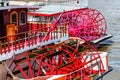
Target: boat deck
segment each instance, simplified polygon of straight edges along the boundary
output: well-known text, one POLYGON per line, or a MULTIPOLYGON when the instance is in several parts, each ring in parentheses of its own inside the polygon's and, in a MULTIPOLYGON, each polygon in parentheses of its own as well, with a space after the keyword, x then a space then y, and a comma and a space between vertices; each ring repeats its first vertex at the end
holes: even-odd
MULTIPOLYGON (((17 38, 16 36, 17 39, 10 41, 6 41, 5 39, 2 43, 1 41, 0 50, 0 61, 2 61, 13 57, 14 55, 22 53, 29 50, 34 49, 38 47, 43 47, 41 46, 47 45, 53 43, 55 44, 56 43, 60 41, 66 40, 68 39, 68 35, 69 34, 65 33, 61 35, 61 31, 59 34, 59 32, 55 33, 57 32, 51 32, 49 37, 46 37, 47 32, 38 33, 38 32, 33 34, 27 35, 25 35, 29 33, 26 32, 22 37, 18 37, 18 34, 17 36, 16 34, 17 38)), ((6 36, 4 39, 7 38, 6 36)))

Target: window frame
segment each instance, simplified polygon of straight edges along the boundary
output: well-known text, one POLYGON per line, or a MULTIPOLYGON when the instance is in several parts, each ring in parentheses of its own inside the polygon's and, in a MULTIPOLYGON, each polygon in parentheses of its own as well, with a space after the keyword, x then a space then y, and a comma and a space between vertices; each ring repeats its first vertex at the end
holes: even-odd
POLYGON ((25 25, 26 23, 26 12, 25 11, 21 11, 20 14, 20 18, 19 19, 20 25, 25 25), (24 13, 24 19, 21 17, 21 14, 24 13), (22 21, 22 20, 24 20, 24 24, 22 21))
POLYGON ((15 11, 13 11, 10 15, 10 23, 13 24, 18 25, 18 13, 15 11), (16 14, 16 22, 13 22, 13 18, 12 15, 15 14, 16 14))

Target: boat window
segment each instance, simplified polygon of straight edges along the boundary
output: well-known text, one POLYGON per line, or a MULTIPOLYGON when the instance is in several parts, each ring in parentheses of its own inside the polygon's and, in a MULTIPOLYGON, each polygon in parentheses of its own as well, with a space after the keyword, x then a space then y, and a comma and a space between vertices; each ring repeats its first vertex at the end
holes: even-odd
POLYGON ((18 14, 14 13, 11 15, 12 19, 11 18, 12 22, 10 22, 17 25, 17 15, 18 14))
POLYGON ((20 24, 25 24, 26 22, 26 14, 23 10, 20 14, 20 24))

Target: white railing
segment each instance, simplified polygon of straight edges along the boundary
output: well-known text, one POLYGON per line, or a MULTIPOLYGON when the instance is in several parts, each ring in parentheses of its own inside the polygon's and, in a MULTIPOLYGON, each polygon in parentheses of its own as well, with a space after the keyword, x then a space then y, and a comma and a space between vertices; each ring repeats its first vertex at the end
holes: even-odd
MULTIPOLYGON (((61 27, 57 27, 56 29, 51 32, 50 32, 49 36, 44 39, 44 38, 48 32, 48 31, 44 31, 44 29, 42 30, 41 28, 33 30, 28 31, 26 32, 20 33, 16 35, 7 36, 0 38, 0 61, 8 59, 17 54, 19 54, 32 49, 43 46, 53 43, 56 43, 60 41, 68 39, 68 34, 67 29, 66 27, 62 28, 61 27)), ((50 28, 48 26, 48 29, 47 30, 50 28)))

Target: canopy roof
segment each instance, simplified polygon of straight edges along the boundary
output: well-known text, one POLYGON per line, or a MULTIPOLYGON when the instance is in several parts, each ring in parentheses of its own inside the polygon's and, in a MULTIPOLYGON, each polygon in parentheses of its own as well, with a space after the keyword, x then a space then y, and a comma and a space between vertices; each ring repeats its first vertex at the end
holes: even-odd
POLYGON ((31 15, 42 16, 49 16, 53 15, 58 14, 64 11, 71 11, 85 8, 87 7, 87 3, 79 3, 79 4, 75 2, 64 2, 66 3, 58 4, 50 4, 42 6, 37 10, 35 11, 31 11, 27 14, 31 15))

